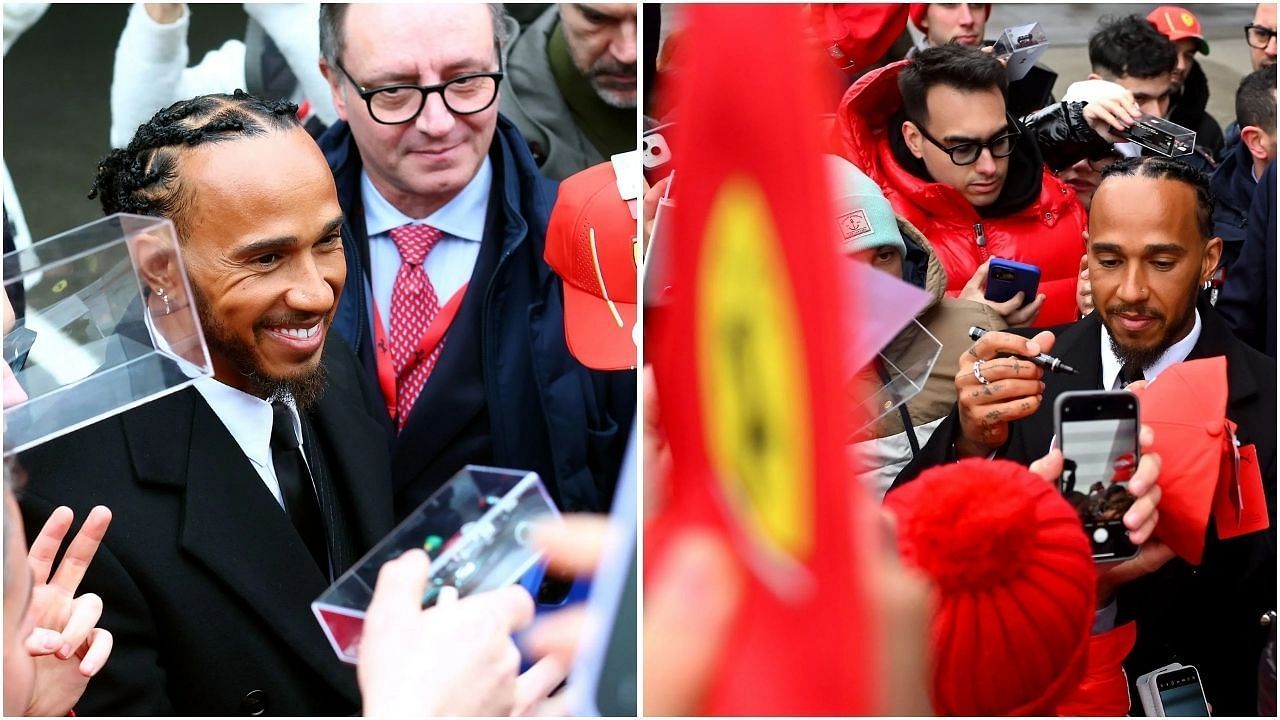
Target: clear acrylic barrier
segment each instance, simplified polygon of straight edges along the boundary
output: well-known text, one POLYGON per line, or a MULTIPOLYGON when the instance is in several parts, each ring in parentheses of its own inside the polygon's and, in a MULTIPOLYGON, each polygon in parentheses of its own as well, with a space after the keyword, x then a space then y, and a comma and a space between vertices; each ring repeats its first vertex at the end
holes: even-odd
POLYGON ((452 585, 461 597, 513 584, 542 557, 530 543, 530 531, 535 523, 549 517, 560 517, 537 473, 469 465, 447 482, 312 603, 312 608, 339 658, 352 664, 356 661, 364 617, 381 566, 411 548, 423 548, 431 559, 431 568, 423 606, 433 605, 441 588, 452 585))
POLYGON ((172 223, 166 219, 118 213, 35 243, 27 248, 3 255, 3 275, 6 295, 16 299, 17 323, 4 336, 5 381, 4 454, 8 456, 189 385, 196 377, 212 375, 212 368, 172 223))
POLYGON ((922 390, 942 350, 942 344, 922 325, 913 319, 910 324, 878 354, 878 359, 889 379, 880 378, 880 383, 871 389, 860 403, 859 417, 862 421, 857 432, 861 432, 912 398, 922 390))
POLYGON ((1049 44, 1045 33, 1037 21, 1033 23, 1005 28, 992 49, 996 57, 1006 61, 1007 79, 1012 82, 1022 79, 1048 48, 1049 44))

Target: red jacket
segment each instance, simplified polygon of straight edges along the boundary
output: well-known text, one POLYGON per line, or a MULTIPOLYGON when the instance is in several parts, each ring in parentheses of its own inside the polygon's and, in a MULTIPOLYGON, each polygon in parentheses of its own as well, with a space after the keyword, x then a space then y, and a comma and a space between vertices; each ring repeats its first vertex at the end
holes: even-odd
MULTIPOLYGON (((900 166, 893 157, 887 132, 900 132, 899 127, 888 128, 889 118, 902 106, 896 78, 908 60, 904 60, 866 74, 847 90, 840 104, 836 119, 840 142, 839 151, 880 186, 896 213, 914 224, 928 239, 948 274, 947 293, 955 297, 985 260, 993 256, 1036 265, 1042 270, 1039 291, 1047 296, 1034 325, 1044 327, 1072 322, 1078 318, 1075 293, 1080 258, 1084 253, 1083 233, 1088 218, 1072 190, 1043 168, 1040 196, 1022 209, 1005 216, 983 218, 961 193, 946 185, 924 181, 900 166)), ((1025 137, 1014 152, 1028 151, 1025 137)), ((1012 175, 1005 182, 1014 182, 1012 175)))

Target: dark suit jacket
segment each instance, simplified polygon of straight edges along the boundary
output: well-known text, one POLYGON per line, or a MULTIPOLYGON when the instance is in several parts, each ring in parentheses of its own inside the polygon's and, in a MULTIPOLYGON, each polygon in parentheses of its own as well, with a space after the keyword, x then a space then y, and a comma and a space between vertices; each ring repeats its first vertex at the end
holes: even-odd
MULTIPOLYGON (((116 638, 113 654, 76 709, 79 714, 144 715, 240 715, 343 715, 358 711, 359 699, 353 668, 338 661, 308 605, 329 585, 282 510, 223 424, 195 388, 187 388, 33 449, 20 458, 30 477, 21 501, 28 537, 34 536, 57 504, 69 505, 81 520, 95 504, 109 506, 114 519, 80 590, 100 594, 105 607, 101 623, 116 638)), ((376 406, 347 346, 335 338, 324 350, 330 386, 308 418, 314 440, 323 451, 350 547, 333 555, 343 570, 392 529, 388 438, 366 408, 376 406)))
MULTIPOLYGON (((435 369, 395 442, 392 465, 398 517, 407 516, 464 465, 477 463, 537 471, 561 511, 607 512, 611 504, 636 405, 636 371, 590 371, 571 355, 565 341, 561 282, 544 260, 546 230, 557 185, 539 174, 524 138, 510 121, 499 115, 490 155, 494 174, 481 256, 435 369), (481 382, 453 383, 450 379, 478 370, 481 382), (493 266, 485 268, 490 253, 493 266)), ((334 330, 353 348, 370 378, 376 378, 368 249, 360 186, 362 160, 346 122, 338 122, 318 140, 335 177, 339 200, 347 216, 343 231, 349 278, 334 321, 334 330)))
POLYGON ((1230 269, 1217 304, 1216 309, 1244 342, 1275 359, 1277 348, 1277 269, 1276 164, 1274 160, 1264 172, 1254 191, 1249 209, 1249 218, 1239 257, 1230 269))
MULTIPOLYGON (((1120 622, 1138 620, 1138 641, 1125 663, 1131 685, 1139 675, 1173 661, 1196 665, 1215 715, 1246 715, 1255 713, 1257 664, 1267 634, 1258 622, 1263 612, 1276 607, 1276 362, 1238 341, 1213 310, 1201 303, 1202 334, 1187 359, 1226 355, 1229 387, 1227 416, 1238 424, 1240 443, 1256 445, 1272 525, 1269 530, 1220 542, 1211 523, 1202 565, 1197 569, 1176 558, 1159 571, 1121 588, 1117 598, 1120 622)), ((1059 394, 1073 390, 1095 390, 1102 387, 1100 320, 1095 312, 1076 323, 1052 329, 1057 337, 1052 353, 1080 371, 1078 376, 1046 374, 1043 402, 1037 414, 1011 424, 1010 439, 1000 455, 1027 464, 1048 452, 1053 434, 1053 405, 1059 394)), ((953 443, 960 430, 955 409, 895 481, 894 487, 911 480, 926 468, 954 460, 953 443)), ((1137 714, 1143 714, 1135 687, 1129 692, 1137 714)))

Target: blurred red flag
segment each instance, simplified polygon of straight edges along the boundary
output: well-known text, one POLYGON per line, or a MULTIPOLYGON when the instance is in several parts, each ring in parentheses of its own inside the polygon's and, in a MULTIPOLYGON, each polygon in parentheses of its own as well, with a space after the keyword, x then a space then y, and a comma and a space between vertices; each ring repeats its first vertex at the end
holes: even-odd
POLYGON ((842 449, 848 413, 841 375, 837 244, 819 138, 816 56, 802 44, 801 5, 688 5, 685 52, 677 94, 677 146, 673 225, 665 239, 672 289, 661 327, 650 328, 648 354, 653 359, 661 418, 673 455, 666 500, 646 530, 646 571, 662 564, 665 548, 683 529, 710 528, 730 542, 749 584, 702 713, 759 715, 875 714, 879 681, 871 605, 862 573, 873 541, 870 500, 856 485, 842 449))

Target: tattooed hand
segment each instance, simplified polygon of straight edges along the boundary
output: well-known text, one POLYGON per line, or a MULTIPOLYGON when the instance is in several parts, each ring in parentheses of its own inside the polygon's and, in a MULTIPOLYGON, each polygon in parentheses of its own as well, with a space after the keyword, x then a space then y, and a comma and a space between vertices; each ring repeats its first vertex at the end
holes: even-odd
POLYGON ((955 442, 959 457, 983 456, 1004 445, 1008 439, 1008 423, 1031 415, 1037 411, 1043 398, 1043 370, 1028 360, 1012 357, 996 357, 1009 354, 1032 356, 1052 350, 1054 339, 1053 333, 1043 331, 1030 340, 1008 332, 989 332, 961 356, 955 382, 957 392, 961 433, 955 442), (980 361, 980 373, 974 373, 974 365, 980 361))

